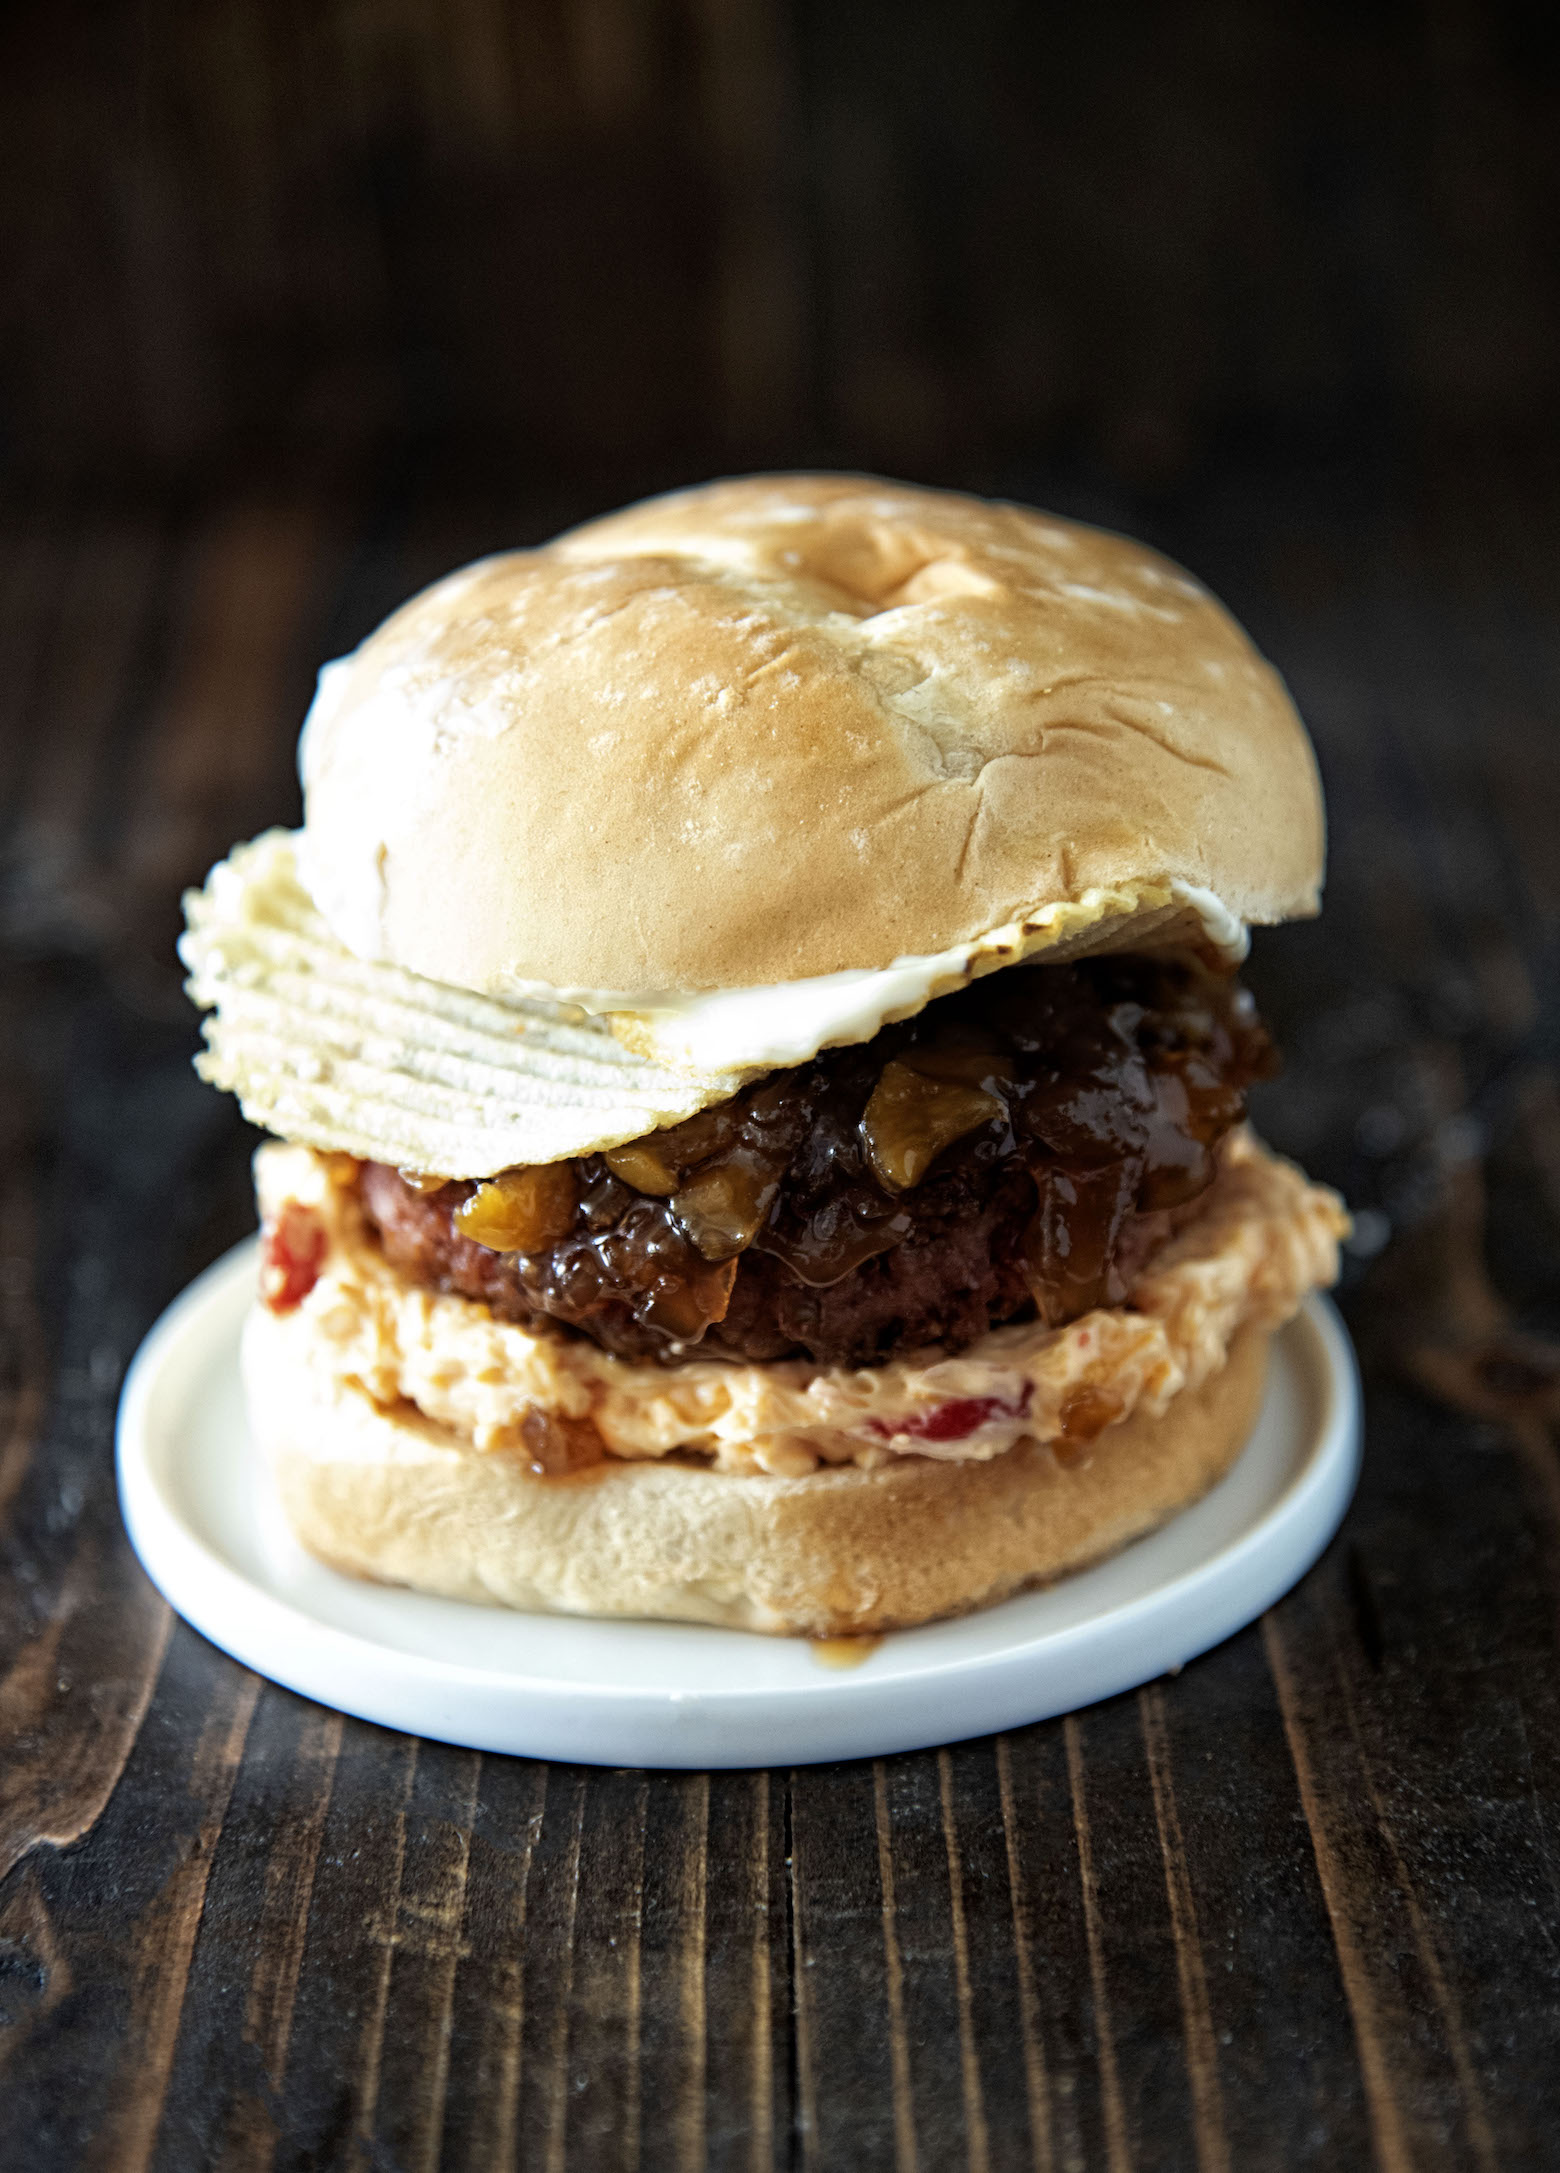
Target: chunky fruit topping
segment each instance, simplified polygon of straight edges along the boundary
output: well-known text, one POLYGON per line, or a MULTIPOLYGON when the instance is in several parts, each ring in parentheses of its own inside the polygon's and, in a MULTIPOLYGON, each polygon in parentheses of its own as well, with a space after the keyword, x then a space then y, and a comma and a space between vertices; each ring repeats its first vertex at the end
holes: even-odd
POLYGON ((483 1183, 436 1184, 367 1164, 362 1196, 391 1259, 414 1279, 481 1298, 506 1318, 560 1322, 619 1354, 678 1360, 692 1347, 762 1360, 795 1354, 824 1364, 869 1362, 934 1341, 956 1349, 1002 1321, 1035 1315, 1052 1326, 1122 1300, 1145 1259, 1212 1180, 1219 1143, 1243 1115, 1246 1085, 1275 1068, 1271 1044, 1239 982, 1184 958, 1111 957, 1062 966, 1014 966, 986 977, 872 1039, 760 1080, 727 1103, 607 1153, 505 1174, 483 1183))

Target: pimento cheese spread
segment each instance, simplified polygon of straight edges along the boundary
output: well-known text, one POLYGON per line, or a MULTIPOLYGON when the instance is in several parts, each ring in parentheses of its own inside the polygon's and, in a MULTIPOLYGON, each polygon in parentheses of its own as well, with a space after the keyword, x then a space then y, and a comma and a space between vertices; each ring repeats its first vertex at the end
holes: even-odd
POLYGON ((528 1414, 593 1422, 609 1455, 631 1460, 695 1453, 723 1473, 801 1476, 825 1463, 878 1467, 899 1455, 985 1461, 1027 1436, 1077 1452, 1105 1427, 1141 1410, 1158 1416, 1181 1390, 1198 1386, 1218 1370, 1237 1331, 1249 1323, 1273 1330, 1293 1315, 1309 1291, 1333 1281, 1347 1218, 1340 1200, 1242 1131, 1231 1136, 1200 1213, 1157 1253, 1122 1307, 1095 1310, 1058 1329, 1032 1322, 996 1329, 953 1356, 931 1347, 871 1368, 691 1359, 673 1367, 616 1358, 577 1334, 537 1331, 497 1318, 482 1302, 407 1284, 383 1257, 357 1206, 350 1159, 274 1142, 256 1154, 257 1191, 266 1230, 307 1227, 316 1271, 311 1288, 277 1314, 276 1330, 299 1340, 299 1357, 336 1381, 355 1383, 383 1407, 406 1401, 483 1452, 518 1451, 528 1414))

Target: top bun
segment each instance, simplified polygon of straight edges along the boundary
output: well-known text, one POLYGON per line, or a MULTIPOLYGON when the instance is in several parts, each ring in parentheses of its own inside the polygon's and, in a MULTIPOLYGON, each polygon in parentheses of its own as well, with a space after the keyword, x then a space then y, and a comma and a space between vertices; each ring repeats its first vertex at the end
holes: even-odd
POLYGON ((574 530, 544 548, 479 561, 416 597, 323 679, 305 731, 306 871, 322 912, 349 949, 452 985, 494 994, 532 985, 622 997, 772 985, 976 945, 996 931, 1097 922, 1090 947, 1126 947, 1196 921, 1209 931, 1314 912, 1321 874, 1324 818, 1311 748, 1281 681, 1222 607, 1180 569, 1137 543, 1018 507, 861 478, 797 475, 730 481, 667 496, 574 530))

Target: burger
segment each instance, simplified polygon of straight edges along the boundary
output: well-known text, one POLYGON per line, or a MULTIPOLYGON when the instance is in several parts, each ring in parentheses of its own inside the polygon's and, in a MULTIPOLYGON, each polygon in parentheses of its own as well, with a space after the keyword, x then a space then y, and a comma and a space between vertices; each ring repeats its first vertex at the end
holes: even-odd
POLYGON ((729 481, 661 498, 452 574, 324 671, 300 741, 305 823, 237 847, 188 901, 182 952, 206 1020, 199 1069, 277 1138, 257 1154, 262 1266, 243 1351, 251 1425, 302 1545, 342 1571, 468 1600, 600 1616, 667 1617, 818 1636, 884 1631, 980 1607, 1115 1551, 1203 1494, 1233 1463, 1255 1420, 1271 1335, 1335 1270, 1342 1206, 1252 1136, 1244 1099, 1276 1055, 1236 971, 1252 926, 1317 910, 1324 821, 1312 750, 1278 676, 1202 586, 1139 544, 1028 509, 866 479, 801 475, 729 481))

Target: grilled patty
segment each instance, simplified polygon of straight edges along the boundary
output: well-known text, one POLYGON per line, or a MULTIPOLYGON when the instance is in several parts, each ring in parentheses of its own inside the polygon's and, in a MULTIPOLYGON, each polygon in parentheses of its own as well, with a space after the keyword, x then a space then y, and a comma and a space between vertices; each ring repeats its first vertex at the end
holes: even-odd
POLYGON ((1243 1114, 1246 1085, 1275 1068, 1272 1046, 1239 982, 1189 961, 1132 957, 1002 969, 872 1039, 755 1083, 731 1102, 629 1147, 477 1185, 408 1177, 380 1164, 363 1164, 360 1194, 388 1258, 411 1282, 484 1300, 502 1318, 584 1334, 612 1353, 673 1363, 690 1354, 867 1365, 930 1343, 958 1350, 996 1325, 1037 1316, 1053 1325, 1123 1299, 1144 1262, 1212 1181, 1220 1141, 1243 1114))

